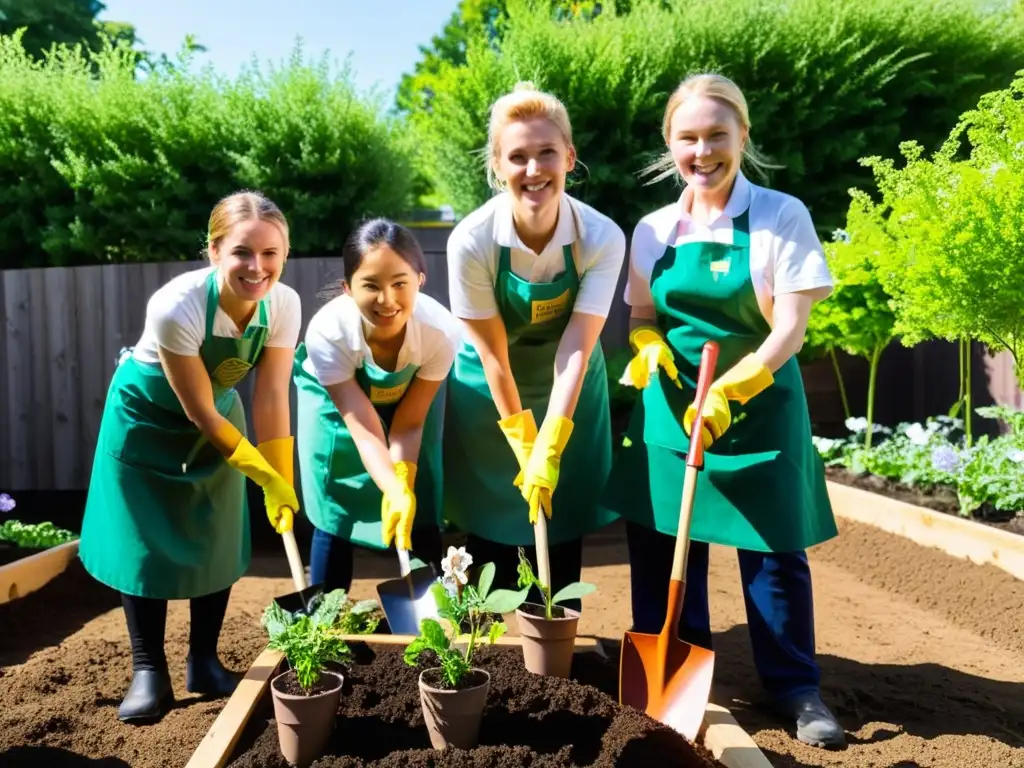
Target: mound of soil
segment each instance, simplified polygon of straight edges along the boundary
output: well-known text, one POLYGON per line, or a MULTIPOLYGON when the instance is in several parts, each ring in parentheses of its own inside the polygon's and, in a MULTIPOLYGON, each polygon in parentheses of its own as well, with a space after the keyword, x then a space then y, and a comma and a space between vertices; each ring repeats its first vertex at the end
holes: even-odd
MULTIPOLYGON (((573 766, 601 768, 649 768, 657 765, 678 768, 706 768, 719 765, 710 753, 640 712, 617 704, 618 671, 615 662, 592 653, 576 655, 570 680, 544 677, 526 672, 520 648, 507 646, 484 646, 474 659, 491 673, 491 686, 480 732, 480 745, 473 750, 432 750, 422 714, 417 679, 429 661, 414 669, 403 662, 401 647, 354 645, 354 662, 348 666, 334 736, 323 757, 314 763, 315 768, 558 768, 573 766)), ((268 692, 263 701, 262 716, 254 716, 240 742, 230 768, 284 768, 268 692)))

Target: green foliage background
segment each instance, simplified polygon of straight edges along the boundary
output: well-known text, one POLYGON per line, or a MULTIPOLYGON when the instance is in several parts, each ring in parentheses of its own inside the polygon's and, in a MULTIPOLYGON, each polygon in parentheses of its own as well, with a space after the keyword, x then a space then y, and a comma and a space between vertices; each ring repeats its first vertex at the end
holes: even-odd
POLYGON ((255 64, 233 82, 216 76, 208 69, 193 72, 188 56, 137 77, 137 53, 125 44, 106 44, 98 54, 64 46, 44 62, 31 58, 17 36, 0 38, 0 211, 0 268, 136 261, 169 261, 195 258, 200 252, 210 210, 220 197, 242 188, 259 189, 280 205, 290 222, 294 255, 338 250, 352 225, 364 215, 397 215, 408 208, 411 195, 410 139, 379 101, 355 93, 348 71, 334 72, 325 61, 306 61, 299 46, 285 65, 264 70, 255 64))
POLYGON ((628 231, 643 213, 662 205, 677 193, 671 182, 646 187, 637 172, 664 150, 660 129, 664 106, 671 91, 689 73, 712 70, 731 76, 745 92, 752 116, 752 138, 781 168, 766 183, 803 198, 823 233, 841 226, 849 203, 848 188, 869 184, 872 175, 857 162, 865 154, 895 155, 900 140, 915 139, 931 149, 939 146, 953 124, 994 83, 1004 84, 1024 62, 1024 21, 1009 8, 995 9, 974 0, 795 0, 633 0, 629 13, 618 14, 615 2, 602 3, 602 13, 553 21, 550 0, 507 0, 501 37, 478 34, 466 42, 465 63, 433 62, 428 99, 409 110, 422 144, 424 171, 437 185, 439 199, 449 200, 460 214, 473 209, 488 197, 482 158, 490 103, 520 80, 529 80, 564 99, 573 122, 577 149, 586 169, 577 170, 571 192, 616 219, 628 231))

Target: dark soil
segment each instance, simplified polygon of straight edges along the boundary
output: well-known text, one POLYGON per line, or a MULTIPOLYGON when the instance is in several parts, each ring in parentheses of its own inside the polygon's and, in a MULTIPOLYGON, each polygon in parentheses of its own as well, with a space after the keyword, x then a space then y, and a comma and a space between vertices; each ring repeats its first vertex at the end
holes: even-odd
POLYGON ((0 567, 46 550, 42 547, 20 547, 10 542, 0 542, 0 567))
POLYGON ((274 681, 273 685, 279 692, 290 695, 299 696, 312 696, 321 694, 329 691, 337 686, 338 680, 330 674, 324 674, 318 681, 312 685, 311 690, 307 692, 300 685, 297 678, 293 672, 289 672, 288 674, 274 681))
MULTIPOLYGON (((429 654, 419 669, 404 664, 401 647, 354 647, 355 658, 346 675, 334 736, 323 757, 312 765, 316 768, 549 768, 573 766, 611 768, 652 768, 659 766, 706 768, 719 765, 709 753, 637 710, 616 704, 618 670, 615 662, 592 653, 576 655, 570 680, 533 675, 524 669, 521 649, 507 646, 484 646, 474 659, 491 674, 491 685, 480 733, 480 746, 471 750, 432 750, 423 718, 417 681, 429 654)), ((231 768, 286 768, 280 753, 276 726, 265 696, 263 713, 255 715, 241 738, 231 768)))
MULTIPOLYGON (((948 488, 938 488, 931 490, 912 488, 892 480, 874 475, 857 475, 841 467, 827 467, 826 473, 829 480, 849 486, 886 496, 897 500, 954 516, 960 517, 959 504, 955 490, 948 488)), ((990 506, 984 506, 972 514, 969 519, 996 528, 1019 534, 1024 535, 1024 514, 996 510, 990 506)))

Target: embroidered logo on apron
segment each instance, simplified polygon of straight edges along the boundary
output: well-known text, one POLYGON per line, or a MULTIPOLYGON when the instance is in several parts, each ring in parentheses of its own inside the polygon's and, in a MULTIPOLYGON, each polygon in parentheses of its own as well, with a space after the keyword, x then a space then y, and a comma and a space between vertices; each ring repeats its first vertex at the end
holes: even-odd
POLYGON ((220 363, 215 370, 212 377, 215 382, 225 388, 230 388, 235 386, 244 378, 252 367, 251 364, 238 358, 227 358, 220 363))
POLYGON ((729 258, 713 261, 710 264, 710 270, 713 276, 713 279, 717 282, 720 276, 727 276, 730 270, 731 262, 729 258))
POLYGON ((545 322, 560 316, 564 311, 568 305, 570 296, 570 290, 566 289, 562 294, 552 299, 546 300, 536 300, 531 302, 531 324, 535 324, 545 322))
POLYGON ((372 403, 388 405, 399 401, 402 398, 409 385, 408 381, 392 387, 382 388, 370 384, 370 399, 372 403))

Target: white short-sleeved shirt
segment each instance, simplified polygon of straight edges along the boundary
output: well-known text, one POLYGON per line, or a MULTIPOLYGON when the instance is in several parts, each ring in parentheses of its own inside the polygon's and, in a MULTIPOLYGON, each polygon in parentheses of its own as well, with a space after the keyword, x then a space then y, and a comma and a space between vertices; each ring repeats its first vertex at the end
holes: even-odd
MULTIPOLYGON (((207 291, 206 282, 208 275, 217 268, 208 266, 176 276, 155 292, 148 302, 143 333, 133 352, 133 357, 141 362, 159 363, 158 349, 159 345, 176 354, 190 356, 198 355, 206 334, 207 291)), ((276 282, 268 293, 268 318, 269 334, 265 346, 295 348, 301 326, 301 300, 297 292, 289 286, 276 282)), ((218 306, 214 320, 213 335, 221 337, 238 338, 242 335, 234 322, 222 308, 218 306)), ((250 325, 259 323, 259 309, 253 313, 250 325)))
POLYGON ((739 172, 729 200, 721 214, 707 226, 697 224, 683 209, 682 195, 679 200, 644 217, 635 228, 632 238, 629 273, 624 293, 624 302, 633 307, 653 307, 650 280, 654 265, 665 253, 668 246, 697 241, 733 242, 733 219, 749 209, 750 244, 750 267, 753 286, 763 315, 771 324, 775 296, 786 293, 826 288, 825 296, 830 294, 833 283, 821 245, 806 206, 796 197, 753 184, 739 172))
MULTIPOLYGON (((325 387, 349 380, 368 361, 376 366, 365 333, 365 322, 355 301, 348 294, 342 294, 326 304, 311 318, 305 338, 308 355, 302 366, 325 387)), ((416 377, 437 382, 447 377, 461 339, 462 330, 460 324, 442 304, 424 293, 420 293, 408 322, 404 339, 395 370, 400 370, 411 364, 418 366, 416 377)))
POLYGON ((494 197, 464 218, 453 230, 448 240, 449 297, 452 311, 456 316, 467 319, 484 319, 498 315, 498 305, 494 290, 498 271, 500 246, 510 247, 511 271, 529 282, 549 282, 564 272, 563 246, 572 244, 580 284, 573 311, 607 317, 614 297, 625 254, 625 236, 620 227, 607 216, 566 194, 562 195, 556 229, 551 239, 540 254, 536 254, 521 241, 514 227, 511 195, 504 193, 494 197))

